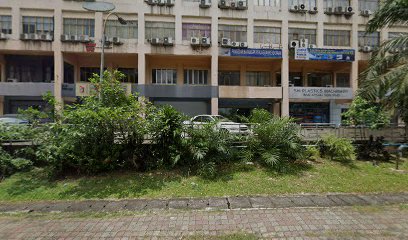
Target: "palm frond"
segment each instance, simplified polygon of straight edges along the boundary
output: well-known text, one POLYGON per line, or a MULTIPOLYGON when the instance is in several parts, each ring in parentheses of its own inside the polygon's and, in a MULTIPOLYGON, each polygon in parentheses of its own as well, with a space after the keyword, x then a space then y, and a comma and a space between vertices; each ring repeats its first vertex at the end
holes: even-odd
POLYGON ((373 17, 368 23, 367 28, 367 32, 374 32, 378 29, 388 26, 393 26, 391 25, 399 24, 404 25, 408 23, 408 0, 386 0, 379 9, 375 12, 373 17))

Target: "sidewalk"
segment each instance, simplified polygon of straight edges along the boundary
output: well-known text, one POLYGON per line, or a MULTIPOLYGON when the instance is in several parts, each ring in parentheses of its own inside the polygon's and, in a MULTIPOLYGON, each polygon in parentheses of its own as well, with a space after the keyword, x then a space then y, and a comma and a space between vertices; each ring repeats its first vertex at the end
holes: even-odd
POLYGON ((287 208, 302 207, 328 207, 351 206, 381 205, 392 204, 408 203, 408 192, 404 193, 368 194, 354 194, 300 195, 270 196, 254 196, 220 197, 181 199, 142 199, 120 200, 95 200, 73 201, 37 202, 15 203, 0 203, 0 212, 84 212, 88 211, 93 212, 144 211, 163 209, 208 210, 243 209, 287 208))

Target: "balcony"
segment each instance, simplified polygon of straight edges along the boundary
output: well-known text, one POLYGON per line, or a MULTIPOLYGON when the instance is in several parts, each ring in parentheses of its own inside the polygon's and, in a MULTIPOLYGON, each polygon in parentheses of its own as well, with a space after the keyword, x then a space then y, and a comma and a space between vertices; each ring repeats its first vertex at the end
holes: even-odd
POLYGON ((329 87, 290 87, 289 90, 289 98, 294 99, 299 99, 322 100, 349 100, 353 99, 354 94, 353 93, 353 89, 351 88, 329 87))
POLYGON ((265 99, 278 98, 282 98, 282 88, 280 87, 267 87, 247 86, 219 86, 219 98, 231 98, 244 99, 248 98, 257 99, 265 99))

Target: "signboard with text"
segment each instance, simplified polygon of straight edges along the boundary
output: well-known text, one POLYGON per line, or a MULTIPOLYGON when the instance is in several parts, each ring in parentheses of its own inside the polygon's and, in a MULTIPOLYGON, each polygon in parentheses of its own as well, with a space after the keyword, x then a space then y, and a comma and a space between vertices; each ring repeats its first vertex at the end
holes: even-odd
POLYGON ((221 49, 220 55, 224 56, 241 57, 262 58, 282 58, 282 50, 280 49, 260 49, 252 48, 242 49, 236 48, 231 48, 229 49, 221 49))
POLYGON ((289 90, 289 98, 308 99, 327 99, 325 100, 334 99, 352 99, 353 97, 353 93, 352 88, 341 88, 321 87, 290 87, 289 90))
POLYGON ((312 48, 295 48, 295 60, 319 60, 324 61, 347 62, 353 62, 355 59, 355 50, 351 49, 332 49, 312 48))

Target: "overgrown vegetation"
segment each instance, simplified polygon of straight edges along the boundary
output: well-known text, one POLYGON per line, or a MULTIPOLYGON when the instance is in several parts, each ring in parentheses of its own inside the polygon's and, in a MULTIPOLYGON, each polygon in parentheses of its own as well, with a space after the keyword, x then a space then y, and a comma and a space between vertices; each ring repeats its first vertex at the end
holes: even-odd
POLYGON ((343 138, 340 138, 333 135, 329 135, 325 136, 320 140, 318 144, 320 149, 320 153, 322 157, 326 157, 331 159, 332 160, 336 160, 344 162, 347 162, 352 161, 356 159, 356 155, 354 146, 352 144, 351 140, 343 138))

